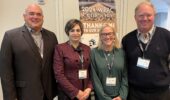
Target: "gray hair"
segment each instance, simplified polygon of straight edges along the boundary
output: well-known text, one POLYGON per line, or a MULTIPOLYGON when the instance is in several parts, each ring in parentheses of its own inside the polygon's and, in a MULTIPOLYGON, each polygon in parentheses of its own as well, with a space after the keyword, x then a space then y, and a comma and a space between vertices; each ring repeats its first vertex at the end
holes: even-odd
POLYGON ((156 14, 156 10, 154 6, 151 2, 147 1, 146 1, 139 3, 135 9, 135 16, 139 8, 143 5, 147 5, 151 7, 152 9, 153 7, 154 14, 156 14))

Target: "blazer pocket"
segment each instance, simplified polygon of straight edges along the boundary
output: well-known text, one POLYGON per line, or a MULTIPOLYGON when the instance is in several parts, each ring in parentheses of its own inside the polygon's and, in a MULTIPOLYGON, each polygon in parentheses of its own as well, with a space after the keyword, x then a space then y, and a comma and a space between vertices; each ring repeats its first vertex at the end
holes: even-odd
POLYGON ((26 82, 24 81, 16 81, 16 87, 26 87, 26 82))

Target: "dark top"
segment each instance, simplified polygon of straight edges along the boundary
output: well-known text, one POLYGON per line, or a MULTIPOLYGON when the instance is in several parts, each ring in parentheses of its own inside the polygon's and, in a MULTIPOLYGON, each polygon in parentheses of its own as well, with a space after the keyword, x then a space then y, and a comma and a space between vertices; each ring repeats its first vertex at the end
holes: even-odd
POLYGON ((170 54, 170 33, 168 30, 158 27, 156 27, 155 33, 154 33, 150 42, 148 48, 145 52, 145 58, 150 60, 149 68, 147 69, 137 67, 137 63, 138 57, 142 57, 142 53, 143 54, 139 46, 139 43, 137 37, 137 30, 135 30, 126 35, 122 40, 122 44, 126 54, 127 60, 128 76, 129 84, 132 86, 143 88, 155 88, 168 87, 168 86, 170 83, 170 71, 168 57, 170 54))
POLYGON ((13 100, 17 99, 18 100, 43 100, 43 96, 46 95, 48 99, 49 100, 53 100, 53 90, 55 90, 54 86, 56 86, 56 84, 52 68, 53 62, 54 48, 57 43, 57 40, 55 34, 43 28, 41 32, 42 34, 43 41, 44 47, 43 58, 41 58, 39 51, 39 50, 26 26, 23 26, 6 32, 3 39, 1 47, 0 56, 0 73, 2 85, 3 92, 3 96, 4 100, 13 100))
POLYGON ((81 70, 81 65, 79 55, 79 53, 67 42, 65 43, 60 44, 55 47, 54 65, 54 67, 55 77, 59 84, 59 87, 69 98, 74 99, 78 93, 79 90, 83 90, 87 88, 91 88, 92 90, 92 85, 91 81, 89 77, 90 65, 90 47, 86 45, 81 43, 79 44, 79 48, 81 48, 83 56, 84 61, 83 64, 84 69, 88 69, 87 70, 88 75, 86 79, 82 79, 84 80, 78 78, 78 72, 80 68, 81 70), (84 83, 84 87, 83 85, 84 83))

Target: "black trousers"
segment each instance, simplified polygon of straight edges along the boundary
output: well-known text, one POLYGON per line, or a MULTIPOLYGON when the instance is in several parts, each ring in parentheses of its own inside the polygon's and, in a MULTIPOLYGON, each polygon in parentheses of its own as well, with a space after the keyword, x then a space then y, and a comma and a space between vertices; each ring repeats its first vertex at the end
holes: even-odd
POLYGON ((170 88, 168 87, 157 89, 151 90, 145 89, 147 90, 131 87, 129 87, 129 93, 127 99, 128 100, 170 100, 170 88))
POLYGON ((44 94, 43 100, 48 100, 47 96, 45 95, 44 94))

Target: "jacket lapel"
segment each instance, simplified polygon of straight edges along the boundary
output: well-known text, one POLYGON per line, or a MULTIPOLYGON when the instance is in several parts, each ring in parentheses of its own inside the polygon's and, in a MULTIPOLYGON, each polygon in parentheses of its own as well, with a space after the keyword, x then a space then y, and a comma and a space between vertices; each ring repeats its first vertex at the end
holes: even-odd
POLYGON ((42 59, 39 52, 38 48, 34 42, 34 41, 30 33, 26 27, 27 26, 23 26, 23 31, 22 29, 23 35, 23 36, 29 45, 33 52, 36 57, 36 58, 41 59, 42 59))
POLYGON ((43 49, 44 47, 43 51, 44 49, 43 54, 43 60, 42 67, 44 67, 46 61, 48 57, 47 58, 48 54, 48 52, 50 47, 49 43, 50 45, 48 35, 45 31, 46 30, 42 30, 43 44, 43 49))

